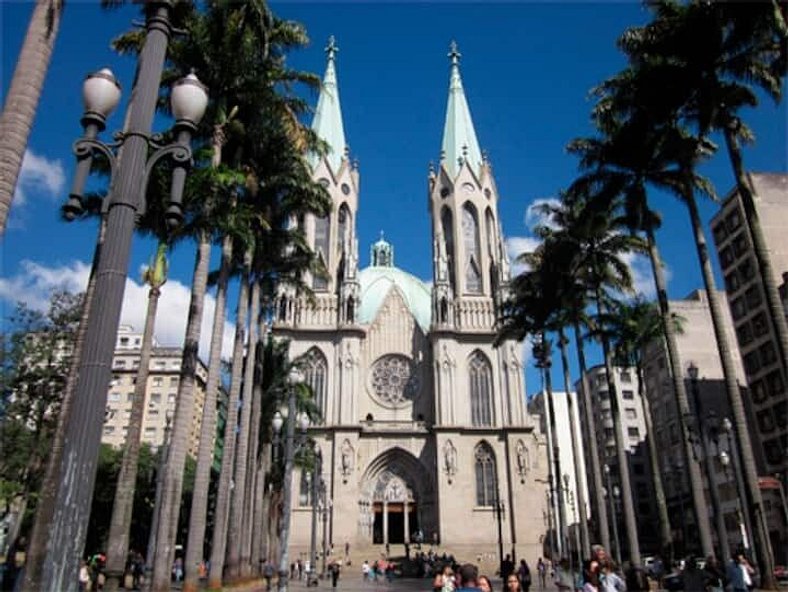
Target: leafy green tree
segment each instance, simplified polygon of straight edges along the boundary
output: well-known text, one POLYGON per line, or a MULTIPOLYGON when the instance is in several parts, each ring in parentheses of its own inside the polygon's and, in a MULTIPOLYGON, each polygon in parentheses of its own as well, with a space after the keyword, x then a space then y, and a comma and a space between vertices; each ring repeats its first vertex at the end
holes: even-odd
MULTIPOLYGON (((35 506, 56 424, 69 371, 76 332, 82 309, 83 295, 60 291, 51 293, 47 309, 42 312, 25 303, 19 302, 9 320, 10 330, 3 340, 0 382, 2 386, 2 418, 0 422, 0 500, 4 517, 13 508, 18 509, 20 518, 26 519, 35 506)), ((11 532, 16 533, 30 525, 17 524, 11 532)))

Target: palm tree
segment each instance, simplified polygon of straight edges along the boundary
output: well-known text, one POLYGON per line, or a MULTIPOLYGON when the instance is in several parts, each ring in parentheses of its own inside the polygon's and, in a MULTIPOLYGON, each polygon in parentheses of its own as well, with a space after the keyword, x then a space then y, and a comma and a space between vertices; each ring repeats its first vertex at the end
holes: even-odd
POLYGON ((117 480, 108 540, 106 569, 107 579, 106 585, 108 592, 114 592, 119 587, 124 571, 127 559, 132 512, 136 482, 144 412, 146 408, 146 396, 151 354, 153 349, 153 337, 158 303, 162 287, 167 279, 167 242, 160 240, 152 265, 143 273, 143 281, 150 286, 146 316, 140 352, 139 366, 136 374, 134 395, 121 465, 117 480))
MULTIPOLYGON (((664 343, 661 314, 657 306, 638 297, 631 302, 619 302, 612 311, 601 319, 600 328, 610 336, 615 356, 624 366, 635 366, 638 378, 639 392, 646 429, 646 435, 655 494, 659 516, 660 536, 663 555, 673 557, 672 536, 661 472, 657 444, 654 437, 652 417, 644 377, 643 352, 645 348, 655 342, 664 343)), ((677 333, 681 332, 681 318, 674 314, 672 322, 677 333)))
POLYGON ((642 232, 651 264, 663 325, 674 391, 678 409, 684 456, 684 463, 688 470, 696 521, 702 549, 706 555, 713 552, 711 534, 708 522, 705 518, 708 514, 700 469, 693 455, 685 417, 689 416, 690 411, 674 327, 672 323, 663 266, 657 246, 655 233, 660 224, 659 214, 650 209, 647 198, 647 183, 660 187, 674 188, 679 181, 675 170, 666 166, 665 149, 658 135, 653 134, 646 117, 623 126, 616 118, 617 105, 611 98, 604 95, 608 87, 616 87, 630 79, 631 73, 625 70, 618 78, 603 84, 598 91, 603 96, 595 110, 596 119, 603 132, 603 137, 579 139, 572 142, 568 149, 581 157, 581 166, 586 172, 573 183, 570 192, 581 194, 595 194, 602 203, 619 204, 622 210, 621 222, 634 233, 642 232))
POLYGON ((50 63, 51 56, 58 33, 63 9, 63 0, 36 0, 31 18, 8 92, 0 121, 0 236, 4 233, 19 174, 46 74, 50 63))
POLYGON ((244 346, 249 307, 249 280, 251 267, 252 249, 247 249, 244 254, 243 267, 240 283, 236 319, 236 327, 230 377, 230 387, 228 399, 228 411, 225 431, 223 452, 216 505, 216 514, 211 549, 210 563, 212 567, 209 576, 209 589, 220 589, 222 584, 222 576, 224 568, 232 477, 236 454, 236 442, 235 431, 238 420, 238 405, 240 393, 244 346))

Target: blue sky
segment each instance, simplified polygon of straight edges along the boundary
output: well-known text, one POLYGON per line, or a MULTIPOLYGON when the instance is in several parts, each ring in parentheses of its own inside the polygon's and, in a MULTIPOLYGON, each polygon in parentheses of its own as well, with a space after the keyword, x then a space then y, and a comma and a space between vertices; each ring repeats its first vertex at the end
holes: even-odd
MULTIPOLYGON (((337 67, 346 136, 353 155, 360 161, 361 187, 358 227, 362 266, 368 264, 368 248, 382 229, 396 248, 396 265, 428 281, 431 274, 430 222, 427 207, 427 169, 430 161, 438 161, 449 79, 448 45, 453 38, 459 44, 463 82, 480 143, 490 156, 500 195, 499 212, 512 254, 532 244, 526 221, 529 205, 553 197, 577 175, 576 161, 563 150, 569 139, 591 133, 589 89, 624 66, 614 40, 625 28, 649 18, 638 3, 551 2, 491 3, 327 3, 278 2, 272 5, 279 16, 304 22, 312 41, 311 47, 290 57, 293 67, 324 73, 326 39, 333 34, 339 47, 337 67)), ((93 222, 69 225, 58 220, 57 209, 66 195, 74 167, 71 144, 80 133, 81 85, 84 74, 108 65, 117 74, 128 100, 134 65, 132 59, 115 56, 109 48, 110 40, 139 18, 137 7, 105 12, 92 3, 68 2, 31 137, 18 198, 2 246, 0 294, 5 318, 18 298, 40 304, 46 290, 62 282, 76 290, 86 278, 96 232, 93 222)), ((702 285, 686 212, 671 196, 658 196, 665 223, 658 240, 670 272, 669 297, 680 298, 702 285)), ((745 164, 750 170, 786 172, 786 107, 767 100, 745 117, 756 133, 757 143, 745 151, 745 164)), ((174 252, 157 333, 164 343, 177 343, 182 337, 194 249, 183 244, 174 252)), ((7 89, 32 7, 31 2, 4 2, 0 4, 3 94, 7 89)), ((154 251, 153 245, 138 239, 134 245, 123 320, 141 327, 146 294, 139 284, 139 271, 154 251)), ((723 152, 703 169, 724 196, 734 183, 723 152)), ((634 262, 639 287, 649 293, 650 273, 645 262, 634 262)), ((108 122, 109 133, 122 126, 124 102, 108 122)), ((716 205, 704 202, 701 209, 706 222, 715 213, 716 205)), ((534 371, 528 369, 528 392, 540 388, 534 371)), ((170 122, 159 117, 156 129, 165 129, 170 122)))

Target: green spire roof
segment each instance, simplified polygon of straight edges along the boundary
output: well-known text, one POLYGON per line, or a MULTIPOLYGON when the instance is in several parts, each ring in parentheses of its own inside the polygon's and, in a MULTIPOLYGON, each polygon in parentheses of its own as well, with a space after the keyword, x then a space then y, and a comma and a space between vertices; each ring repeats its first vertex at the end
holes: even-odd
MULTIPOLYGON (((332 35, 326 48, 327 58, 327 65, 313 121, 312 128, 320 138, 329 144, 330 149, 327 155, 327 159, 334 173, 338 171, 347 148, 343 126, 335 66, 335 59, 338 48, 332 35)), ((313 168, 318 165, 318 156, 313 154, 308 158, 313 168)))
POLYGON ((460 77, 459 62, 461 55, 458 50, 456 42, 452 41, 449 56, 451 63, 451 72, 449 92, 441 155, 441 162, 452 177, 456 175, 460 168, 460 161, 468 161, 474 174, 478 174, 482 159, 481 152, 460 77))

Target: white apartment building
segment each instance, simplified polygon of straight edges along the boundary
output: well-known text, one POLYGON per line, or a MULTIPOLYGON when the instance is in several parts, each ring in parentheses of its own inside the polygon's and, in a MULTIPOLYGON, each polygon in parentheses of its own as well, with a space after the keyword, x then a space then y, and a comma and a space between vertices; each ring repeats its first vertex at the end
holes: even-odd
MULTIPOLYGON (((142 333, 127 325, 120 325, 118 332, 112 368, 112 379, 108 393, 102 442, 119 448, 124 445, 130 417, 140 356, 142 333)), ((148 382, 145 394, 146 402, 141 435, 141 440, 157 449, 164 441, 167 421, 173 417, 176 405, 183 350, 177 347, 162 347, 154 339, 154 346, 150 361, 148 382)), ((196 459, 198 449, 208 367, 198 360, 194 398, 194 408, 188 453, 196 459)))
MULTIPOLYGON (((587 517, 591 517, 591 508, 589 503, 588 480, 586 475, 585 450, 580 423, 579 406, 577 393, 554 392, 552 400, 554 407, 556 436, 561 474, 561 486, 564 490, 563 503, 563 513, 569 528, 570 548, 574 549, 578 548, 580 518, 578 489, 582 493, 587 517), (573 454, 572 439, 572 431, 574 431, 577 457, 573 454), (580 475, 580 483, 576 478, 578 468, 580 475)), ((540 392, 530 398, 528 407, 529 413, 539 416, 542 434, 548 434, 547 425, 548 420, 545 407, 545 392, 540 392)))

